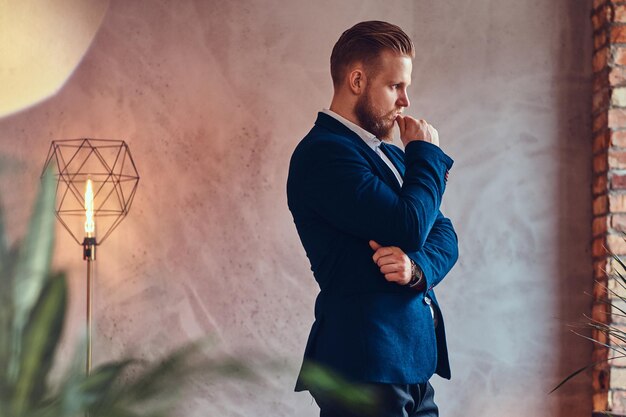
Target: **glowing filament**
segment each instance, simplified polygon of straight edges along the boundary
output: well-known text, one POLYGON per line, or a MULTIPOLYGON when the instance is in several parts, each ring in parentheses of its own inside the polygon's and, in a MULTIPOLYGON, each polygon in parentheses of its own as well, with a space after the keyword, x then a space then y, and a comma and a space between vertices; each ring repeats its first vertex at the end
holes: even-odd
POLYGON ((85 195, 85 214, 86 218, 84 227, 87 237, 92 237, 95 231, 94 210, 94 200, 93 187, 91 179, 87 180, 85 195))

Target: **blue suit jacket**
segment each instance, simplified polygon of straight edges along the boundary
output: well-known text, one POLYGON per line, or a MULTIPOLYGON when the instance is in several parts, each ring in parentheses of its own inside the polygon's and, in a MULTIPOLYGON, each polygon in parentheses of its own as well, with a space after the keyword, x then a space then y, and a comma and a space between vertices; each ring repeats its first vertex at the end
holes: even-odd
MULTIPOLYGON (((304 360, 327 366, 354 381, 409 384, 426 382, 435 372, 449 380, 450 374, 443 319, 433 289, 453 266, 458 257, 457 238, 451 223, 439 210, 445 187, 445 177, 453 162, 439 147, 422 141, 408 143, 404 151, 390 144, 382 148, 402 175, 404 184, 401 188, 388 166, 358 135, 330 116, 320 113, 313 128, 295 149, 291 160, 287 185, 288 204, 320 290, 315 307, 315 319, 305 351, 304 360), (367 242, 371 239, 383 245, 401 247, 421 268, 427 283, 426 291, 419 291, 387 281, 372 259, 373 251, 367 242), (433 300, 440 319, 436 330, 433 323, 427 297, 433 300)), ((296 390, 306 389, 299 377, 296 390)))

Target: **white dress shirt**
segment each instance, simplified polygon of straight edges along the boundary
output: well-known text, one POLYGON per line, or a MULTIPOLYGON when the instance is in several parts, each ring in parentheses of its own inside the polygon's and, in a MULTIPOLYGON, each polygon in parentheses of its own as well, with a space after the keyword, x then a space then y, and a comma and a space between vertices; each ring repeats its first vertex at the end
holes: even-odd
POLYGON ((336 113, 329 109, 323 109, 321 112, 336 119, 358 135, 377 155, 379 155, 386 165, 391 169, 399 183, 401 187, 404 181, 397 169, 382 150, 380 148, 381 141, 376 136, 359 126, 336 113))

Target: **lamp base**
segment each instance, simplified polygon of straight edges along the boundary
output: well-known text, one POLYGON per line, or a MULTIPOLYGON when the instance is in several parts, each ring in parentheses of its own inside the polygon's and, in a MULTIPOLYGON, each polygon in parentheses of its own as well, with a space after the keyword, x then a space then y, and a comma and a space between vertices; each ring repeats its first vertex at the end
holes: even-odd
POLYGON ((83 259, 86 260, 95 260, 96 258, 96 245, 97 245, 95 237, 85 237, 83 243, 83 259))

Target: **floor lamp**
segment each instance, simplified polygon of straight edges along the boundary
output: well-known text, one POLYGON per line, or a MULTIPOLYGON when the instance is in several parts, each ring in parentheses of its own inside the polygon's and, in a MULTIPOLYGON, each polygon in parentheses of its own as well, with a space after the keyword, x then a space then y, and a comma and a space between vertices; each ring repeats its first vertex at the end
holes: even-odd
POLYGON ((102 244, 128 213, 135 195, 139 180, 139 175, 127 144, 123 140, 91 139, 53 140, 43 168, 44 173, 53 165, 57 181, 55 214, 57 218, 78 244, 83 247, 83 258, 87 264, 86 285, 86 331, 87 335, 86 358, 86 374, 90 373, 92 362, 92 333, 93 269, 96 258, 96 247, 102 244))

